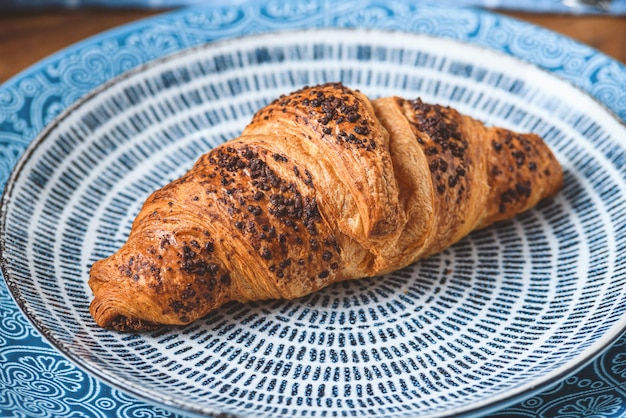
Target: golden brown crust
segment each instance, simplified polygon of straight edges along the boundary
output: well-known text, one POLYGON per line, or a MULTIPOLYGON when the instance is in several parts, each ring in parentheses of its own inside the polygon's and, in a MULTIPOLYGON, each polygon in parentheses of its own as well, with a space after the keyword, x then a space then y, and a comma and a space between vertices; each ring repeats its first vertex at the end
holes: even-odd
POLYGON ((89 283, 95 296, 90 309, 98 325, 119 330, 149 329, 162 324, 187 324, 228 302, 300 297, 338 281, 386 273, 446 248, 473 230, 510 217, 530 207, 559 188, 562 176, 560 166, 546 145, 536 135, 524 135, 486 126, 449 108, 391 97, 370 101, 364 95, 335 83, 303 89, 282 97, 260 110, 241 136, 204 154, 186 175, 151 194, 134 223, 127 243, 115 254, 92 265, 89 283))
POLYGON ((336 219, 346 233, 366 247, 373 247, 387 242, 387 236, 398 232, 398 217, 403 215, 397 210, 399 192, 393 173, 393 167, 388 150, 389 134, 379 122, 370 102, 363 94, 351 90, 340 84, 327 84, 323 86, 303 89, 278 99, 259 111, 243 132, 242 136, 255 134, 269 136, 275 147, 298 153, 298 159, 303 158, 318 176, 324 175, 323 183, 336 185, 330 190, 319 189, 320 197, 333 202, 342 198, 341 205, 329 205, 329 215, 336 219))

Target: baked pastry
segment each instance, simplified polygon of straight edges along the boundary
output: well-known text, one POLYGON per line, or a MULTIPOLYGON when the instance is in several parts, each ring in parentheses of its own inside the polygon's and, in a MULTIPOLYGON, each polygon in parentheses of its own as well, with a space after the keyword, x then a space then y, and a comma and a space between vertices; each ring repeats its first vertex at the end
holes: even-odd
POLYGON ((394 97, 369 100, 365 95, 337 83, 305 88, 279 98, 258 112, 240 136, 202 155, 187 174, 158 190, 148 198, 134 222, 127 242, 117 253, 92 265, 89 284, 95 296, 89 309, 98 325, 118 330, 146 330, 166 324, 181 325, 192 322, 229 301, 247 301, 301 297, 336 282, 387 273, 445 249, 475 229, 482 228, 531 208, 540 200, 556 193, 562 182, 562 169, 547 145, 535 134, 518 134, 502 128, 489 127, 448 107, 394 97))

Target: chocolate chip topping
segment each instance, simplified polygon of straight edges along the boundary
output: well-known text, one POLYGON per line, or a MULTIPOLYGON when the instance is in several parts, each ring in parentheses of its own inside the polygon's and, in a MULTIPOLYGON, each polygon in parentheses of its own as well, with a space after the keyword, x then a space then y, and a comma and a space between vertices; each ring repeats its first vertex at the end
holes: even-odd
POLYGON ((493 131, 498 138, 493 142, 500 144, 497 157, 492 157, 491 162, 493 166, 492 171, 497 170, 498 176, 494 177, 492 187, 498 191, 500 200, 498 207, 499 213, 504 214, 508 211, 509 207, 514 207, 516 211, 525 206, 532 193, 533 178, 544 176, 546 172, 538 172, 537 162, 543 160, 537 150, 537 145, 532 141, 541 141, 538 137, 531 135, 518 134, 500 129, 493 131), (504 171, 497 167, 507 167, 504 171))
MULTIPOLYGON (((323 230, 328 238, 327 227, 323 224, 316 197, 307 186, 313 186, 313 176, 305 169, 301 169, 296 166, 286 167, 292 174, 291 178, 282 177, 272 166, 277 167, 288 162, 288 158, 282 155, 239 143, 234 143, 227 146, 219 147, 202 157, 198 163, 205 173, 215 173, 213 182, 207 174, 204 186, 209 190, 213 190, 217 195, 216 201, 223 212, 228 213, 228 220, 243 240, 267 262, 267 269, 276 279, 287 280, 297 276, 304 269, 300 263, 292 263, 290 259, 299 259, 298 254, 315 253, 319 245, 314 242, 323 230), (228 187, 216 187, 214 183, 218 179, 221 184, 227 183, 228 187), (306 192, 301 191, 300 187, 305 187, 306 192)), ((338 250, 327 255, 316 254, 310 259, 305 258, 305 265, 309 263, 322 271, 330 270, 330 264, 337 261, 335 254, 338 250)), ((189 251, 185 268, 189 272, 202 271, 203 267, 189 251)))
POLYGON ((365 151, 373 151, 378 145, 375 138, 372 134, 372 127, 366 115, 365 105, 361 101, 351 90, 339 83, 328 83, 315 88, 305 87, 293 93, 288 97, 282 96, 274 101, 268 108, 263 109, 255 115, 255 119, 267 120, 273 110, 272 105, 277 106, 285 113, 289 110, 298 122, 306 124, 310 126, 324 137, 339 144, 365 151))
POLYGON ((460 201, 462 194, 468 190, 468 183, 464 179, 470 167, 466 159, 467 140, 464 138, 454 117, 454 111, 448 107, 426 104, 420 98, 410 101, 398 98, 398 105, 403 108, 412 127, 418 143, 422 148, 427 159, 436 192, 442 195, 448 193, 452 196, 456 196, 456 201, 460 201))

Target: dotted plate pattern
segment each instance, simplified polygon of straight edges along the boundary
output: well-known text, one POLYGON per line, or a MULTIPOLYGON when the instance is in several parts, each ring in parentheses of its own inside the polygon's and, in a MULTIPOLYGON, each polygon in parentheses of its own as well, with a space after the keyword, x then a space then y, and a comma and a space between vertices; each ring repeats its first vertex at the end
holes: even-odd
MULTIPOLYGON (((611 358, 614 383, 567 375, 617 340, 605 356, 620 346, 626 308, 624 170, 624 124, 597 101, 569 83, 566 69, 548 72, 527 63, 546 60, 536 48, 533 60, 511 51, 530 42, 526 36, 503 49, 524 61, 482 47, 503 27, 518 25, 532 34, 539 29, 467 9, 451 16, 448 9, 422 6, 408 18, 396 23, 406 3, 360 5, 356 13, 329 12, 327 3, 297 2, 284 6, 269 1, 260 6, 191 9, 142 23, 70 50, 7 84, 0 97, 23 110, 3 117, 7 140, 5 164, 12 167, 34 135, 38 136, 23 155, 7 187, 3 202, 3 270, 11 295, 42 336, 65 356, 43 343, 35 344, 29 358, 15 341, 39 339, 3 289, 0 379, 8 395, 0 395, 0 408, 40 416, 94 415, 157 416, 226 414, 264 416, 406 416, 487 413, 519 401, 501 413, 548 410, 571 416, 584 413, 615 414, 624 410, 619 374, 624 370, 620 353, 611 358), (279 95, 308 84, 339 80, 372 96, 396 95, 451 105, 488 123, 541 134, 550 144, 565 167, 565 188, 559 195, 511 221, 477 232, 441 254, 384 277, 339 284, 299 300, 230 305, 187 327, 146 334, 120 334, 102 330, 93 324, 87 310, 91 295, 86 283, 89 265, 121 245, 143 200, 153 189, 181 175, 202 152, 237 135, 256 110, 279 95), (565 390, 573 387, 594 389, 579 399, 547 401, 551 392, 535 393, 549 383, 565 390), (209 39, 276 30, 280 32, 203 45, 209 39), (37 90, 46 83, 60 84, 62 79, 80 88, 37 90), (149 54, 159 57, 195 44, 202 45, 155 62, 149 54), (117 51, 120 60, 104 61, 97 51, 117 51), (366 29, 297 30, 299 25, 366 29), (109 386, 159 405, 153 408, 109 386), (151 46, 130 54, 127 44, 151 46), (464 24, 447 33, 452 18, 464 24), (188 28, 169 35, 167 26, 188 28), (112 76, 139 67, 110 83, 112 76), (98 88, 82 98, 88 85, 98 88)), ((613 62, 613 69, 596 69, 593 74, 619 74, 625 70, 613 62)), ((613 91, 598 88, 597 96, 623 96, 615 85, 613 91)))

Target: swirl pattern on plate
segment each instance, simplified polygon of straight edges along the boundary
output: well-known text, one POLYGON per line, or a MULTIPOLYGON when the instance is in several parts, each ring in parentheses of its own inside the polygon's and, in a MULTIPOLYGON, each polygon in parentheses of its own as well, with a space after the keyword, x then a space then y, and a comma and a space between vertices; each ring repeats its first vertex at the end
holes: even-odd
POLYGON ((153 63, 93 93, 53 124, 32 148, 10 184, 4 247, 10 289, 39 330, 69 357, 109 383, 187 412, 277 415, 309 415, 322 408, 330 414, 412 416, 416 413, 438 415, 477 411, 531 392, 540 383, 549 383, 598 351, 604 340, 616 338, 626 299, 626 275, 618 261, 624 259, 624 178, 625 152, 617 141, 625 128, 582 92, 530 65, 464 44, 426 36, 375 31, 320 30, 294 32, 247 38, 202 47, 153 63), (199 322, 182 329, 168 329, 152 334, 117 334, 97 328, 87 310, 91 296, 85 282, 90 263, 109 254, 122 243, 143 200, 155 188, 182 174, 202 152, 237 135, 256 110, 278 95, 305 85, 338 80, 374 96, 393 94, 447 104, 487 122, 541 134, 556 152, 566 169, 565 189, 558 197, 513 220, 476 233, 441 254, 384 277, 340 284, 298 300, 227 306, 199 322))

